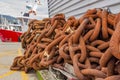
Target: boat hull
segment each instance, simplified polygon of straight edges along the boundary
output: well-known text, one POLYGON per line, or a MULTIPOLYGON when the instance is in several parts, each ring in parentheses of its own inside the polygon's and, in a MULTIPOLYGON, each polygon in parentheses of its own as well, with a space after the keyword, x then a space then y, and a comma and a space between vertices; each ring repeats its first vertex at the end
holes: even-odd
POLYGON ((19 42, 21 40, 19 38, 22 33, 22 32, 11 31, 11 30, 0 29, 0 38, 2 42, 19 42))

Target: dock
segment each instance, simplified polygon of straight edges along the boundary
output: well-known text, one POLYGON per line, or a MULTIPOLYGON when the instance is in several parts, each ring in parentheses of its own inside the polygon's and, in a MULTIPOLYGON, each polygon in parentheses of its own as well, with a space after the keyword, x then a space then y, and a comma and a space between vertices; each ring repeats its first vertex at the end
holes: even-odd
POLYGON ((27 74, 23 71, 14 71, 10 70, 10 66, 11 66, 13 61, 16 56, 21 55, 22 55, 24 51, 21 47, 21 43, 17 42, 14 43, 10 42, 3 42, 5 43, 1 42, 0 43, 0 80, 38 80, 36 73, 29 73, 27 74))

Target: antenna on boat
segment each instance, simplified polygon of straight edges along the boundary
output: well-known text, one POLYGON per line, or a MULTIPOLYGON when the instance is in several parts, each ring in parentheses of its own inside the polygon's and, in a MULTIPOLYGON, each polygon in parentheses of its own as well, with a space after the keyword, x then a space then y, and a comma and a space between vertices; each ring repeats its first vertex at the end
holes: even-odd
POLYGON ((26 2, 26 8, 28 11, 24 13, 23 17, 24 16, 30 17, 28 16, 31 14, 37 15, 37 10, 39 5, 43 5, 40 3, 40 0, 34 0, 33 4, 31 0, 28 1, 28 0, 26 2))

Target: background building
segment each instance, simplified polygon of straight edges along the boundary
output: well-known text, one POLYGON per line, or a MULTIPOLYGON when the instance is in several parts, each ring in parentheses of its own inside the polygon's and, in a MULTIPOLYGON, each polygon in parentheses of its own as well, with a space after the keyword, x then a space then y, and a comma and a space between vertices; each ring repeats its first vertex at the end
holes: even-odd
POLYGON ((110 7, 108 8, 112 11, 111 12, 115 13, 120 12, 120 0, 48 0, 48 7, 49 17, 51 17, 58 13, 64 13, 66 16, 67 19, 69 16, 74 16, 78 18, 79 17, 83 14, 89 9, 95 8, 99 8, 110 7))

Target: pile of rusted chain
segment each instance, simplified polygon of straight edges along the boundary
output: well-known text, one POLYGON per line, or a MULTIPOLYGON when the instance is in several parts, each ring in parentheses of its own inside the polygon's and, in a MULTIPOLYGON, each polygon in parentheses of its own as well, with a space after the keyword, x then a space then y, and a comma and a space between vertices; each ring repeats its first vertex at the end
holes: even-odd
POLYGON ((72 64, 76 75, 80 80, 116 80, 120 79, 120 54, 119 50, 120 28, 120 24, 119 19, 120 21, 120 15, 118 14, 113 14, 104 9, 91 9, 86 12, 83 16, 78 19, 77 19, 73 16, 71 16, 67 21, 65 18, 64 14, 58 14, 51 18, 40 20, 34 20, 29 23, 29 29, 24 33, 21 35, 22 46, 25 50, 25 51, 23 56, 19 56, 15 58, 13 63, 11 67, 11 70, 23 70, 27 72, 32 69, 36 70, 45 69, 49 67, 50 65, 58 68, 63 69, 64 64, 67 63, 72 64))

